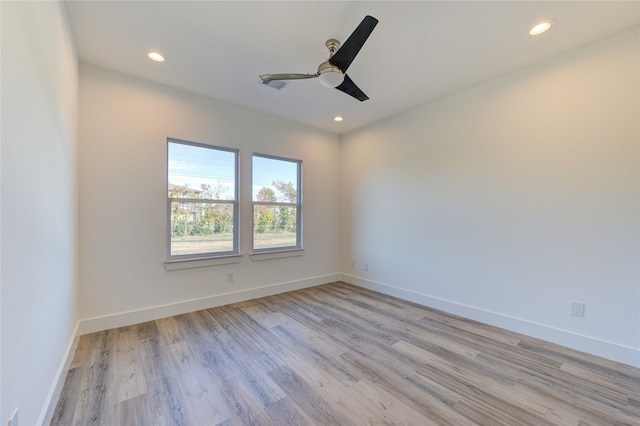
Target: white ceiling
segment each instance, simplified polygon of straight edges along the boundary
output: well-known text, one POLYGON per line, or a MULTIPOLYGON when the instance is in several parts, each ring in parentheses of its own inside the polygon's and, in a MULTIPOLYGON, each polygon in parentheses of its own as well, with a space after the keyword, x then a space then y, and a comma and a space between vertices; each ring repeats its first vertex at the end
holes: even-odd
POLYGON ((444 1, 161 1, 67 1, 66 6, 81 61, 270 114, 338 134, 345 133, 436 99, 619 32, 640 25, 640 1, 480 1, 466 2, 444 1), (348 74, 371 99, 362 103, 337 90, 324 88, 317 80, 293 80, 282 92, 260 84, 258 74, 287 72, 314 73, 328 55, 323 42, 332 37, 344 42, 367 13, 379 19, 378 25, 349 69, 348 74), (536 37, 529 36, 528 28, 543 18, 553 18, 557 22, 551 31, 536 37), (145 55, 150 50, 157 50, 167 57, 165 63, 152 63, 145 55), (339 114, 346 119, 340 123, 333 122, 332 117, 339 114))

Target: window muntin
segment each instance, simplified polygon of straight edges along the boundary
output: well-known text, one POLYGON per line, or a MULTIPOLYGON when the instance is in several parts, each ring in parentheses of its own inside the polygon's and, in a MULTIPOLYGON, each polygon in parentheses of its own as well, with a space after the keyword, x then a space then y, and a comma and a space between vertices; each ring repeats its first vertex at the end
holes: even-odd
POLYGON ((253 252, 282 250, 302 248, 302 200, 301 193, 302 171, 302 161, 259 154, 254 154, 252 168, 253 240, 253 252))
POLYGON ((238 250, 238 150, 172 139, 168 139, 168 255, 169 259, 179 259, 208 257, 237 254, 238 250))

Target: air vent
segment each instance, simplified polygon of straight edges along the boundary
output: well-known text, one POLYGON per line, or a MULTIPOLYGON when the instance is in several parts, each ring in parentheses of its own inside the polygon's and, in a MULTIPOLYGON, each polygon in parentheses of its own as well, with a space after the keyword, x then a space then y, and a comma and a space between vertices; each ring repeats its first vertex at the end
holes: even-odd
POLYGON ((281 80, 273 80, 269 81, 262 81, 261 83, 277 90, 283 90, 289 83, 285 81, 281 80))

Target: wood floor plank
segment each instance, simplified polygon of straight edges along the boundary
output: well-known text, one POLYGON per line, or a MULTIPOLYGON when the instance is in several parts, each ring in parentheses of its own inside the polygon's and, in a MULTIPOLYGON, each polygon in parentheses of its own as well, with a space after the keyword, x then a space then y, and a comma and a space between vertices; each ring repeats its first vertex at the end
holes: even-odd
POLYGON ((440 393, 441 387, 432 387, 428 380, 423 380, 415 373, 408 375, 402 373, 398 375, 391 365, 387 364, 381 367, 371 363, 368 359, 344 354, 342 359, 365 376, 367 380, 376 386, 386 389, 399 397, 413 408, 421 412, 425 419, 440 425, 470 425, 474 423, 450 409, 458 402, 458 398, 450 393, 440 393))
MULTIPOLYGON (((113 417, 118 425, 139 426, 146 426, 148 423, 148 414, 150 410, 148 401, 149 395, 147 394, 142 394, 120 402, 117 402, 114 406, 114 412, 113 417)), ((159 422, 160 425, 165 422, 159 422)))
POLYGON ((78 390, 77 406, 79 408, 73 418, 73 423, 83 425, 91 425, 100 424, 103 418, 111 416, 111 407, 114 397, 113 393, 107 391, 113 382, 112 377, 115 371, 111 368, 113 352, 113 331, 103 331, 88 336, 86 344, 95 350, 88 350, 89 360, 83 365, 81 383, 78 390))
POLYGON ((428 418, 418 410, 406 403, 403 396, 391 392, 384 387, 378 386, 366 379, 364 379, 351 386, 352 391, 362 395, 371 401, 383 415, 387 424, 430 425, 437 425, 435 419, 428 418))
POLYGON ((276 425, 288 426, 309 425, 313 423, 310 418, 299 409, 297 405, 288 396, 265 407, 265 411, 271 421, 276 425))
MULTIPOLYGON (((285 395, 269 377, 260 363, 248 363, 242 345, 238 346, 232 335, 227 333, 228 327, 223 315, 219 315, 219 321, 206 310, 187 315, 184 322, 185 328, 183 332, 191 337, 188 343, 194 352, 200 353, 200 366, 196 369, 199 374, 205 376, 206 380, 217 384, 218 392, 218 397, 209 402, 217 407, 221 405, 228 413, 229 418, 242 424, 264 415, 262 411, 257 409, 280 399, 285 395)), ((271 367, 277 364, 272 361, 266 364, 271 367)))
POLYGON ((589 420, 602 425, 617 425, 638 426, 640 422, 637 416, 622 412, 600 404, 595 403, 579 395, 569 392, 564 391, 562 387, 552 383, 538 382, 534 380, 522 380, 518 383, 518 387, 524 387, 528 391, 532 391, 550 401, 562 401, 565 405, 565 410, 569 412, 573 413, 583 421, 589 420))
POLYGON ((514 379, 497 371, 487 374, 487 369, 469 364, 463 366, 450 360, 420 349, 404 342, 399 342, 395 347, 422 357, 425 365, 416 372, 437 382, 463 397, 456 407, 465 404, 476 407, 475 411, 482 410, 482 418, 493 415, 497 412, 501 412, 507 424, 512 424, 516 422, 533 425, 552 425, 553 423, 529 409, 528 404, 524 403, 513 390, 514 379))
MULTIPOLYGON (((246 336, 242 337, 236 333, 236 338, 230 340, 218 338, 211 343, 220 351, 219 355, 226 357, 237 375, 236 379, 241 382, 245 388, 249 390, 258 401, 260 406, 265 406, 287 396, 269 376, 268 372, 283 364, 271 351, 254 339, 247 342, 243 340, 246 336)), ((219 319, 224 324, 229 324, 225 330, 233 329, 233 324, 224 322, 230 320, 222 314, 214 318, 210 315, 208 319, 211 325, 219 319)))
POLYGON ((131 327, 124 327, 115 331, 115 341, 114 376, 114 385, 116 389, 115 402, 121 402, 146 393, 147 387, 145 376, 141 360, 141 355, 138 349, 139 345, 135 335, 131 332, 131 327))
POLYGON ((328 402, 305 380, 286 366, 282 366, 270 372, 271 376, 288 395, 315 424, 332 425, 344 425, 355 424, 346 413, 342 412, 337 406, 328 402))
POLYGON ((207 376, 202 373, 202 362, 199 356, 192 348, 188 341, 171 344, 166 349, 170 357, 168 372, 172 375, 179 377, 179 391, 184 397, 184 408, 185 424, 205 425, 216 424, 228 419, 230 415, 226 405, 221 403, 223 389, 214 381, 209 380, 207 376))
MULTIPOLYGON (((158 328, 155 322, 140 323, 136 328, 137 336, 141 343, 141 353, 145 376, 149 390, 148 394, 149 400, 148 411, 144 416, 148 418, 156 418, 160 424, 180 426, 187 424, 184 413, 184 396, 180 391, 179 382, 180 378, 174 376, 169 373, 171 359, 169 354, 161 344, 158 328)), ((110 417, 106 417, 105 421, 110 417)))
POLYGON ((212 378, 220 382, 221 388, 222 403, 230 410, 230 418, 237 424, 262 424, 261 420, 267 417, 259 398, 244 385, 238 378, 239 374, 237 370, 230 360, 222 352, 216 353, 209 351, 204 354, 206 362, 206 368, 212 378))
POLYGON ((80 367, 76 365, 75 367, 70 369, 67 373, 63 387, 64 391, 61 393, 54 412, 51 423, 59 425, 75 425, 74 418, 77 413, 76 408, 78 405, 77 400, 79 396, 79 387, 82 376, 82 372, 80 367))
POLYGON ((305 382, 309 384, 314 391, 321 398, 332 406, 338 408, 340 412, 347 413, 351 422, 364 425, 369 424, 384 424, 389 423, 386 419, 389 415, 375 406, 374 402, 366 398, 360 393, 354 393, 349 385, 354 383, 344 383, 340 381, 330 372, 322 368, 308 368, 312 364, 300 357, 287 357, 287 367, 299 377, 304 377, 305 382))
POLYGON ((314 345, 321 340, 317 337, 314 342, 307 342, 301 335, 296 333, 295 329, 290 324, 287 326, 278 326, 272 329, 274 335, 280 338, 283 345, 283 357, 287 362, 287 366, 293 360, 297 360, 309 366, 311 370, 316 370, 320 369, 329 373, 337 380, 346 386, 361 379, 353 371, 346 367, 339 361, 339 357, 345 350, 337 351, 333 348, 327 351, 327 347, 335 346, 332 341, 332 345, 324 345, 322 341, 320 346, 314 345))
POLYGON ((272 306, 263 303, 259 300, 255 300, 248 302, 241 302, 237 304, 237 307, 258 322, 263 327, 267 329, 286 323, 289 319, 287 316, 278 311, 273 310, 272 306))
POLYGON ((52 425, 157 426, 323 425, 537 425, 640 425, 640 369, 611 361, 350 285, 338 282, 86 335, 80 338, 51 422, 52 425))

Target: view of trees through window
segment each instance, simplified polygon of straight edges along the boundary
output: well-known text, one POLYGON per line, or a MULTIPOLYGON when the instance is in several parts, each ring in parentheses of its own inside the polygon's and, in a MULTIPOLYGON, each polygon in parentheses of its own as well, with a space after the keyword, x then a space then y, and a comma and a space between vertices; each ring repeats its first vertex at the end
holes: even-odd
POLYGON ((273 248, 300 247, 300 241, 299 236, 300 232, 299 223, 300 206, 298 190, 300 161, 254 155, 253 160, 253 248, 258 250, 273 248))
MULTIPOLYGON (((169 257, 197 257, 238 253, 238 209, 238 150, 168 139, 168 205, 169 227, 169 257)), ((299 193, 301 170, 301 161, 256 154, 252 156, 253 250, 281 249, 301 246, 301 198, 299 193)))
POLYGON ((209 146, 175 141, 170 141, 168 151, 168 196, 170 213, 170 256, 232 253, 237 251, 236 247, 235 226, 237 215, 236 173, 237 152, 233 150, 218 149, 209 146))

